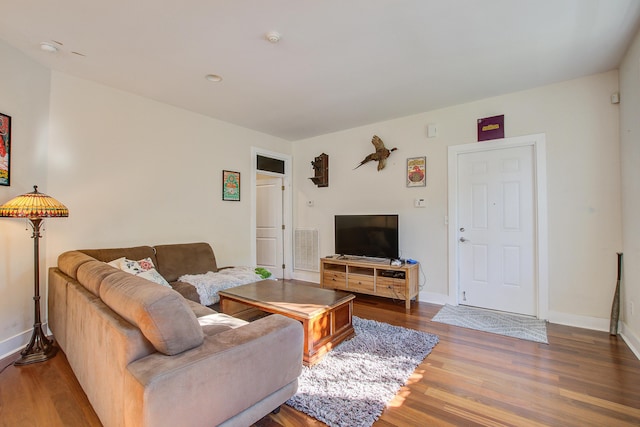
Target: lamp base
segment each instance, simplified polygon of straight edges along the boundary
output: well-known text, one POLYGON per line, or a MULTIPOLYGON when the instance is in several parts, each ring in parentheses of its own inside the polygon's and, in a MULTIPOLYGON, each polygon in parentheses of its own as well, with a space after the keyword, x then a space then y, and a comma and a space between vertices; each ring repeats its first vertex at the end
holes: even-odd
POLYGON ((56 355, 58 348, 53 345, 53 341, 49 340, 45 335, 40 325, 39 324, 34 326, 33 332, 29 343, 25 349, 21 353, 21 357, 13 363, 15 366, 19 366, 46 361, 52 358, 56 355))

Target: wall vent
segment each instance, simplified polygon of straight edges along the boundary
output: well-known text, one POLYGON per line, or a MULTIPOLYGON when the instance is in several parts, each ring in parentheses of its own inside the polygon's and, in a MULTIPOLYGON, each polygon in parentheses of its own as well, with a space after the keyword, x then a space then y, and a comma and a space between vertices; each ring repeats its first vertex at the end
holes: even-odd
POLYGON ((304 270, 318 272, 319 270, 319 247, 318 230, 314 229, 294 229, 294 270, 304 270))

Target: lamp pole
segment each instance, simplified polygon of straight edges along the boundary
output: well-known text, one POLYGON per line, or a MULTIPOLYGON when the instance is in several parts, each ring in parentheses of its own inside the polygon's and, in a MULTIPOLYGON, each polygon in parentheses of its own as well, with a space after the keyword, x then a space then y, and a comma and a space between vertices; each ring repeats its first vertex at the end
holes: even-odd
POLYGON ((52 341, 47 338, 42 329, 40 303, 40 292, 39 251, 39 240, 41 237, 40 229, 42 222, 42 218, 29 218, 33 230, 34 248, 34 322, 32 336, 27 346, 21 352, 21 358, 13 363, 18 366, 45 361, 55 356, 58 348, 54 346, 52 341))

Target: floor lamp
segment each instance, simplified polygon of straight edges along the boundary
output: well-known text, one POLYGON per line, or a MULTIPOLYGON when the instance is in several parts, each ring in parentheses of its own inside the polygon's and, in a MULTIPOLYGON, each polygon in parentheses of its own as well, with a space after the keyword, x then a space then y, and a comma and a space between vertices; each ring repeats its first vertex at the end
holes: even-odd
POLYGON ((68 217, 69 211, 65 206, 55 199, 45 194, 38 192, 36 185, 34 191, 17 197, 0 206, 0 217, 21 218, 28 218, 33 229, 34 249, 34 322, 32 335, 29 344, 21 353, 21 357, 13 363, 18 366, 45 361, 55 356, 57 350, 52 341, 47 338, 42 329, 40 309, 39 262, 39 239, 41 238, 40 229, 44 218, 57 217, 68 217))

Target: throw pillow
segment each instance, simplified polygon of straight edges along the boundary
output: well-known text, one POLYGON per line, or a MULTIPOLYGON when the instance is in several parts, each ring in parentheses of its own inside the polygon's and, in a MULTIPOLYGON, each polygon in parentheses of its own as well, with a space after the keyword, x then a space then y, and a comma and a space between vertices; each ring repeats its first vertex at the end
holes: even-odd
POLYGON ((171 286, 157 270, 156 270, 152 260, 148 257, 138 261, 130 260, 123 257, 107 263, 110 265, 133 275, 139 276, 155 283, 171 288, 171 286))
POLYGON ((123 257, 120 257, 122 258, 119 258, 107 263, 107 264, 112 266, 118 269, 122 269, 122 264, 125 260, 127 258, 123 257))
POLYGON ((121 269, 132 274, 137 275, 144 272, 155 268, 154 264, 150 258, 146 258, 141 260, 137 261, 126 259, 121 263, 121 269))
POLYGON ((150 269, 142 272, 136 275, 166 287, 172 288, 170 284, 164 278, 154 267, 150 269))

